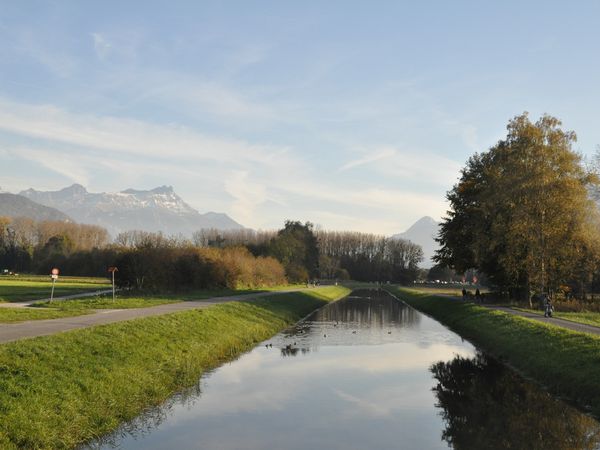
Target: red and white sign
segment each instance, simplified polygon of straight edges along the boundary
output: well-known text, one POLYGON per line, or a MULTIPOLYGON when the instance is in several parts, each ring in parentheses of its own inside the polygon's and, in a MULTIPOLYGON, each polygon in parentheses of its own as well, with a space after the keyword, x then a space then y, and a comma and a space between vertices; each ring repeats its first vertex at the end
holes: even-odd
POLYGON ((58 268, 54 268, 51 270, 51 274, 54 275, 59 275, 59 270, 58 268))

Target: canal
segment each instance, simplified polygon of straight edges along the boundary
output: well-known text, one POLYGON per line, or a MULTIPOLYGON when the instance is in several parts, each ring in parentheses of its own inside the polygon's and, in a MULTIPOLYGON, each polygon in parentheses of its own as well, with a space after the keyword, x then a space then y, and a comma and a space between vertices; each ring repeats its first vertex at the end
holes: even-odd
POLYGON ((91 448, 160 449, 390 449, 491 449, 502 448, 525 449, 600 449, 600 424, 522 378, 437 322, 398 301, 384 291, 360 290, 315 312, 303 321, 258 346, 238 359, 202 377, 194 388, 175 396, 161 407, 147 412, 100 441, 92 444, 91 448))

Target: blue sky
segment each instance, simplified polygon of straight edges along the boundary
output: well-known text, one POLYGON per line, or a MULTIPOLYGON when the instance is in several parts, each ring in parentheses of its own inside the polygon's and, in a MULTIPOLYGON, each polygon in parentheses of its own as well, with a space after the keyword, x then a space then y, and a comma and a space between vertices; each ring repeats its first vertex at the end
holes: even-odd
POLYGON ((527 110, 535 120, 544 111, 558 117, 580 137, 574 149, 591 156, 600 142, 598 121, 600 66, 600 2, 502 2, 426 1, 422 2, 346 1, 132 2, 0 1, 0 187, 13 193, 25 188, 58 189, 76 182, 95 192, 171 185, 190 204, 201 211, 223 211, 250 228, 278 228, 285 219, 309 220, 326 228, 391 234, 404 230, 424 214, 439 219, 447 209, 444 197, 470 154, 487 149, 503 136, 508 119, 527 110))

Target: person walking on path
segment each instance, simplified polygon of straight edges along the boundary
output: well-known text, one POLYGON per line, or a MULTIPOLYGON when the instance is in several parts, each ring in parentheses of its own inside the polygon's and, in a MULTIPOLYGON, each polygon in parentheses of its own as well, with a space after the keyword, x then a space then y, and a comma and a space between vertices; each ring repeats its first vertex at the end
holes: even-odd
POLYGON ((550 298, 547 294, 544 294, 544 317, 552 317, 553 309, 550 298))

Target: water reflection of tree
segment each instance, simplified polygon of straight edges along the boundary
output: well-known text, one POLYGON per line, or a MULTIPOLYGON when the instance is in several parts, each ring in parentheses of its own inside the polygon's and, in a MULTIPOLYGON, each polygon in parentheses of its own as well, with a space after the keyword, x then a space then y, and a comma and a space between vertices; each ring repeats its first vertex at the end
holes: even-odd
POLYGON ((430 369, 438 383, 433 389, 437 398, 437 407, 442 408, 442 415, 446 423, 442 438, 455 449, 554 449, 558 450, 595 449, 600 443, 600 423, 565 404, 552 398, 549 394, 524 381, 509 369, 497 362, 480 355, 472 359, 457 357, 449 362, 437 362, 430 369))
POLYGON ((281 351, 281 355, 282 357, 286 357, 297 356, 299 353, 303 355, 310 353, 310 348, 302 347, 291 347, 287 346, 289 347, 284 347, 280 349, 281 351))

